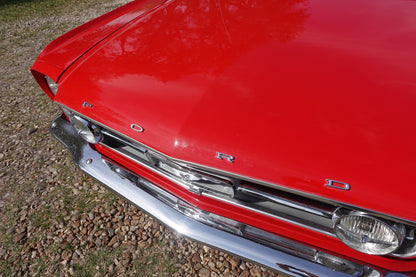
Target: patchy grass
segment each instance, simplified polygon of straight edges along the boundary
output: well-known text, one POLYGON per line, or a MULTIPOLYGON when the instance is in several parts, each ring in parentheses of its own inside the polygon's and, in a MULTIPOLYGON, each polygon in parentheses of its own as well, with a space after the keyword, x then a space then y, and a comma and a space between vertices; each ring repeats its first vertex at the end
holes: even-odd
MULTIPOLYGON (((11 0, 0 0, 0 21, 7 22, 19 20, 24 19, 30 20, 34 18, 39 19, 50 17, 59 16, 65 13, 68 9, 74 9, 82 11, 88 9, 92 8, 97 6, 97 2, 89 0, 11 0)), ((100 1, 101 5, 103 1, 100 1)), ((50 27, 49 25, 44 27, 50 27)), ((115 7, 117 4, 114 4, 115 7)))
POLYGON ((134 260, 133 265, 133 272, 137 273, 137 276, 149 276, 154 275, 169 276, 176 271, 174 260, 166 250, 166 246, 163 242, 159 242, 159 243, 151 246, 150 248, 141 250, 140 253, 141 259, 134 260))
MULTIPOLYGON (((0 223, 0 276, 44 276, 68 275, 79 276, 90 276, 103 275, 109 272, 121 272, 125 275, 138 275, 131 271, 136 261, 131 258, 137 246, 125 239, 127 235, 137 243, 136 235, 128 231, 120 235, 120 227, 130 224, 125 215, 137 212, 111 192, 105 189, 84 175, 72 165, 69 154, 49 133, 49 122, 57 115, 57 110, 38 86, 30 74, 29 69, 39 53, 52 39, 81 24, 129 1, 120 0, 0 0, 0 90, 2 97, 0 112, 1 141, 0 148, 0 223), (118 247, 108 246, 109 241, 119 235, 118 247), (127 265, 121 258, 127 250, 129 258, 127 265), (130 248, 124 247, 127 242, 130 248)), ((135 260, 142 261, 141 257, 135 255, 135 260)), ((157 265, 157 258, 150 258, 157 265)))
MULTIPOLYGON (((186 276, 192 266, 191 276, 199 274, 195 268, 208 267, 207 260, 214 259, 217 254, 205 251, 199 246, 178 238, 135 208, 84 175, 73 165, 68 151, 49 134, 49 125, 52 119, 58 115, 58 110, 41 90, 32 77, 29 69, 43 48, 55 37, 128 1, 124 0, 0 0, 0 92, 2 98, 0 102, 0 215, 0 276, 186 276), (192 262, 185 258, 192 254, 202 258, 192 262)), ((236 267, 232 276, 239 276, 243 271, 236 267)), ((228 257, 222 256, 223 262, 228 257)))
POLYGON ((111 249, 106 251, 95 251, 88 254, 85 263, 77 263, 72 266, 72 270, 75 276, 84 276, 82 277, 96 276, 96 274, 103 275, 107 272, 109 267, 113 264, 114 260, 118 258, 122 253, 124 249, 120 248, 115 249, 111 249))

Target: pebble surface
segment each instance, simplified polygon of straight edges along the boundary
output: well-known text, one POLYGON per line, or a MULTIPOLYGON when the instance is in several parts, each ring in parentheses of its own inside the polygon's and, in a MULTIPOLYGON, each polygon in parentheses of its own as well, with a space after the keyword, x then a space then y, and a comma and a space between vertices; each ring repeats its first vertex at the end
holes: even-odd
POLYGON ((113 8, 128 1, 87 0, 83 1, 69 1, 59 15, 51 14, 39 18, 37 14, 39 7, 32 6, 34 11, 0 24, 0 52, 1 56, 0 77, 1 102, 0 117, 0 223, 0 276, 190 276, 214 277, 219 276, 277 276, 276 273, 222 252, 179 236, 133 206, 81 173, 71 162, 69 153, 49 133, 49 122, 60 113, 35 82, 30 73, 29 68, 46 44, 56 36, 113 8))

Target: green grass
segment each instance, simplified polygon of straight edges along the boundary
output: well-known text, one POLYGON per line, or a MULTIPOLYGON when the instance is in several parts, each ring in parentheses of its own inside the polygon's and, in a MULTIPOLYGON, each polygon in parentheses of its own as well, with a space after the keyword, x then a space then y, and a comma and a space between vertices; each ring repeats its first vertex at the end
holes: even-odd
POLYGON ((38 208, 37 211, 29 216, 29 220, 33 223, 35 227, 39 228, 41 227, 44 229, 48 229, 51 225, 53 220, 56 220, 51 216, 57 211, 51 207, 51 206, 47 204, 38 208))
POLYGON ((120 257, 124 249, 120 247, 120 248, 103 251, 93 252, 88 255, 87 256, 85 264, 73 264, 73 268, 75 276, 79 276, 84 277, 94 276, 98 273, 103 276, 107 271, 107 268, 113 263, 114 259, 120 257))
POLYGON ((94 1, 80 0, 11 0, 0 0, 0 20, 5 22, 27 18, 29 19, 36 17, 41 18, 47 16, 55 15, 59 15, 63 13, 67 7, 72 7, 75 5, 79 5, 83 8, 91 7, 95 4, 94 1))
POLYGON ((40 277, 45 270, 46 270, 48 261, 47 262, 47 257, 41 257, 33 260, 31 265, 33 268, 34 272, 37 272, 40 277))
POLYGON ((172 257, 170 257, 169 253, 165 253, 166 245, 162 242, 157 243, 159 244, 153 245, 147 249, 142 250, 140 254, 142 258, 134 261, 133 268, 132 270, 139 276, 150 276, 153 274, 157 274, 163 276, 169 276, 176 271, 172 257))

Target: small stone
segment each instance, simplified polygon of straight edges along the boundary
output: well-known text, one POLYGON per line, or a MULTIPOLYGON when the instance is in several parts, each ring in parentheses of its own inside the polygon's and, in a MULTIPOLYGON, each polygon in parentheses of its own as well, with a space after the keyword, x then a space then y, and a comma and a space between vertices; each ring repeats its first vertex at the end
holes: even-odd
POLYGON ((21 222, 26 220, 27 216, 27 212, 23 212, 20 217, 20 220, 21 222))
POLYGON ((37 130, 36 126, 35 128, 31 128, 28 130, 28 134, 30 135, 36 132, 37 130))
POLYGON ((192 256, 191 262, 192 261, 194 263, 201 262, 201 259, 199 255, 195 254, 193 255, 192 256))
POLYGON ((231 273, 227 268, 222 274, 223 277, 233 277, 237 275, 231 273))
POLYGON ((114 260, 114 264, 117 266, 121 265, 120 264, 119 260, 116 258, 114 260))
POLYGON ((22 233, 18 235, 14 238, 14 242, 17 243, 21 241, 25 238, 25 233, 22 233))
POLYGON ((116 236, 114 236, 110 241, 108 244, 109 247, 110 245, 110 247, 117 243, 118 241, 118 237, 116 236))
POLYGON ((242 262, 240 265, 240 269, 243 270, 247 269, 246 268, 246 266, 245 262, 242 262))
POLYGON ((61 258, 61 256, 60 255, 56 255, 53 260, 55 261, 53 262, 58 262, 61 258))
MULTIPOLYGON (((121 263, 123 266, 127 266, 130 262, 132 260, 128 259, 123 259, 122 258, 121 263)), ((152 260, 149 261, 154 262, 152 260)))
POLYGON ((237 267, 240 262, 240 261, 239 259, 234 257, 235 258, 230 259, 231 268, 234 269, 237 267))
POLYGON ((61 265, 66 266, 68 262, 67 260, 62 260, 60 263, 61 265))
POLYGON ((113 237, 115 233, 115 232, 113 228, 110 228, 107 230, 109 237, 113 237))
POLYGON ((210 270, 206 269, 207 268, 202 268, 198 273, 199 277, 210 277, 211 273, 210 270))
POLYGON ((6 234, 11 234, 15 231, 14 227, 10 227, 12 228, 7 229, 6 234))
POLYGON ((49 165, 48 170, 52 175, 57 175, 57 169, 51 166, 50 167, 49 165))
POLYGON ((246 270, 242 272, 239 276, 240 277, 246 277, 250 276, 250 274, 248 270, 246 270))
POLYGON ((73 222, 73 227, 76 229, 78 229, 80 225, 80 222, 77 220, 73 222))
POLYGON ((72 251, 69 249, 67 249, 63 251, 61 255, 62 260, 67 261, 71 259, 72 255, 72 251))
POLYGON ((260 277, 262 276, 262 272, 260 268, 256 267, 255 267, 250 270, 250 274, 255 277, 260 277))
POLYGON ((70 244, 75 238, 75 237, 71 232, 67 237, 66 241, 67 240, 70 244))
POLYGON ((17 235, 18 234, 25 233, 26 231, 26 227, 22 227, 17 229, 16 230, 17 235))
POLYGON ((79 255, 75 252, 72 254, 72 258, 70 258, 74 261, 77 261, 79 259, 79 255))
POLYGON ((97 238, 95 241, 95 245, 99 247, 102 245, 102 242, 100 238, 97 238))

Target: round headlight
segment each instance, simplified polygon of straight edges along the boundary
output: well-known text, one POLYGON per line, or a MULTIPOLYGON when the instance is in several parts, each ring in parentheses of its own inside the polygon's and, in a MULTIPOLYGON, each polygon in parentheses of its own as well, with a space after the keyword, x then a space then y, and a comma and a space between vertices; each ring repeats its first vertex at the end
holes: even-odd
POLYGON ((102 135, 100 130, 97 126, 82 118, 76 115, 71 114, 69 118, 73 127, 80 136, 85 140, 90 143, 94 144, 100 142, 102 138, 102 135))
POLYGON ((53 81, 50 77, 46 76, 45 75, 45 79, 48 86, 51 92, 52 92, 55 96, 58 90, 58 84, 53 81))
POLYGON ((384 220, 379 219, 363 213, 356 212, 352 212, 346 215, 342 215, 336 218, 334 228, 335 233, 340 240, 348 246, 360 252, 373 255, 385 255, 393 252, 399 248, 403 240, 405 233, 405 227, 400 224, 390 223, 384 220))

